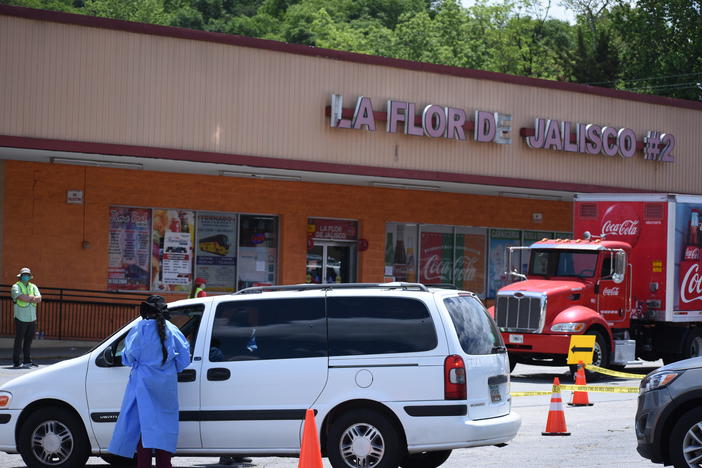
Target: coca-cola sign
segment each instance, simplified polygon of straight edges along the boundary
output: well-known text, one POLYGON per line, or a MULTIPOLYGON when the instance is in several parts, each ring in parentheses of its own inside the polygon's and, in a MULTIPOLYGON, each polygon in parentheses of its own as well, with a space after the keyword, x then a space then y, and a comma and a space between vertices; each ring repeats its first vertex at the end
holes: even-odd
POLYGON ((454 262, 444 259, 438 254, 434 254, 428 256, 422 266, 421 274, 424 281, 428 283, 445 282, 451 277, 451 271, 453 270, 455 277, 454 282, 461 282, 474 281, 477 270, 476 266, 479 260, 478 256, 459 256, 454 262))
POLYGON ((604 288, 603 291, 603 295, 606 296, 618 296, 620 293, 620 288, 618 287, 613 287, 611 288, 604 288))
POLYGON ((692 303, 696 301, 702 301, 702 275, 700 272, 700 264, 697 262, 682 262, 681 266, 682 282, 681 280, 680 293, 681 309, 686 310, 694 309, 692 310, 702 309, 702 304, 698 303, 693 305, 692 303), (683 304, 691 304, 686 307, 683 304))
POLYGON ((624 204, 614 204, 607 209, 603 215, 601 227, 601 234, 608 240, 617 240, 627 242, 633 247, 638 241, 640 233, 640 219, 639 215, 633 206, 624 204))

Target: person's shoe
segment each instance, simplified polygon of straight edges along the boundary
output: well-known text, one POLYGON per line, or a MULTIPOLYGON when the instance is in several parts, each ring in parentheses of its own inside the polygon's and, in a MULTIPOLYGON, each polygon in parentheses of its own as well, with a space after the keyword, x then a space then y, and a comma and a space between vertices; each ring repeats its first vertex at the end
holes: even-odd
POLYGON ((227 456, 221 456, 219 460, 219 465, 227 465, 225 466, 231 465, 235 462, 234 461, 233 457, 227 456))
POLYGON ((24 363, 22 366, 22 368, 28 369, 32 367, 33 365, 34 364, 30 362, 28 363, 24 363))
POLYGON ((15 364, 11 367, 14 369, 19 369, 23 367, 19 364, 15 364))
POLYGON ((240 456, 238 457, 231 457, 234 463, 251 463, 252 461, 252 459, 247 457, 240 456))

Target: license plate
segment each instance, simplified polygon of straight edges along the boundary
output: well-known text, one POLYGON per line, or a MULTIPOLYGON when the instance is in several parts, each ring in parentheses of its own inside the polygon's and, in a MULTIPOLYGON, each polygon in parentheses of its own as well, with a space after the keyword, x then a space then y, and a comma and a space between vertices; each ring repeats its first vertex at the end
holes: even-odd
POLYGON ((509 337, 509 341, 510 343, 521 344, 524 342, 524 338, 523 335, 511 334, 509 337))
POLYGON ((490 391, 491 399, 493 403, 501 402, 502 398, 499 389, 499 385, 490 385, 490 391))

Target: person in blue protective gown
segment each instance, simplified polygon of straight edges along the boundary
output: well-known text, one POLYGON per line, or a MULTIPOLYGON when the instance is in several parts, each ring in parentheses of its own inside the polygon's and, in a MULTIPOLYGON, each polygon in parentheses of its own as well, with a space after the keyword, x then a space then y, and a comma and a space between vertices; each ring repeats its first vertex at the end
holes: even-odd
POLYGON ((116 455, 132 458, 136 450, 138 468, 151 467, 152 453, 156 451, 156 467, 161 468, 171 468, 171 456, 176 450, 179 426, 179 408, 177 390, 177 374, 190 364, 189 343, 177 327, 168 321, 168 312, 164 299, 160 296, 151 296, 139 307, 143 320, 137 323, 126 337, 122 358, 122 363, 132 368, 119 415, 108 451, 116 455))

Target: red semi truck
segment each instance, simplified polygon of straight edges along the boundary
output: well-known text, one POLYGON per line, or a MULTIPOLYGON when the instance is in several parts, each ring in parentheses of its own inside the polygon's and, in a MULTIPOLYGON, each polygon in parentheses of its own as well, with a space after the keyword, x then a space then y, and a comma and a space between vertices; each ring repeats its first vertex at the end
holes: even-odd
POLYGON ((702 196, 663 194, 577 194, 574 203, 574 239, 544 239, 526 247, 511 247, 508 256, 508 274, 518 281, 499 289, 492 313, 506 343, 512 368, 518 363, 546 365, 565 365, 571 334, 596 335, 593 363, 600 366, 621 367, 637 357, 647 360, 663 359, 666 363, 702 354, 702 262, 699 257, 702 246, 702 196), (515 265, 527 264, 524 276, 515 265))

